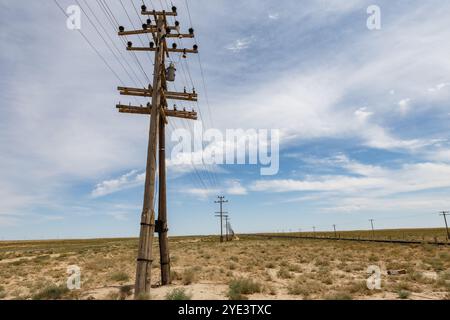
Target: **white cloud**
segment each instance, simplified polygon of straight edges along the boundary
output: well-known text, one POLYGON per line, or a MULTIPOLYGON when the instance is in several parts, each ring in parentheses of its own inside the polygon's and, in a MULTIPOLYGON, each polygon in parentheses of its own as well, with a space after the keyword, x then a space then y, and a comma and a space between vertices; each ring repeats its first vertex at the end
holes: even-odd
POLYGON ((104 181, 98 184, 92 192, 91 195, 95 198, 104 196, 123 190, 135 187, 140 185, 144 183, 145 179, 145 173, 140 173, 136 170, 132 171, 119 177, 120 178, 104 181))
POLYGON ((220 190, 218 189, 214 189, 194 188, 190 188, 186 190, 184 190, 184 191, 199 198, 203 200, 205 200, 211 197, 220 193, 220 190))
POLYGON ((233 42, 234 43, 225 48, 235 53, 239 53, 241 51, 249 48, 251 43, 253 42, 252 38, 241 38, 243 39, 238 39, 233 42))
POLYGON ((226 189, 226 193, 232 195, 245 195, 248 193, 246 189, 242 186, 241 182, 237 180, 234 180, 229 183, 230 184, 228 188, 226 189))
POLYGON ((271 13, 268 15, 269 19, 274 20, 278 20, 280 18, 280 14, 278 13, 271 13))
POLYGON ((373 114, 373 112, 369 112, 366 107, 365 107, 358 109, 355 113, 356 118, 361 122, 365 123, 373 114))
POLYGON ((421 191, 442 188, 450 188, 450 165, 446 164, 428 163, 406 164, 397 169, 388 169, 377 166, 367 165, 349 160, 341 164, 341 167, 358 176, 341 175, 327 176, 310 176, 302 180, 287 179, 283 180, 260 180, 253 183, 250 187, 252 191, 281 193, 286 192, 334 192, 338 194, 347 196, 352 195, 356 196, 362 193, 374 196, 391 196, 398 193, 403 193, 421 191))
POLYGON ((429 92, 434 93, 440 91, 445 88, 450 86, 450 82, 446 82, 448 83, 441 83, 437 85, 434 87, 432 87, 428 89, 429 92))
POLYGON ((411 100, 412 99, 406 98, 408 99, 403 99, 397 103, 400 109, 400 113, 403 115, 407 114, 409 111, 411 100))

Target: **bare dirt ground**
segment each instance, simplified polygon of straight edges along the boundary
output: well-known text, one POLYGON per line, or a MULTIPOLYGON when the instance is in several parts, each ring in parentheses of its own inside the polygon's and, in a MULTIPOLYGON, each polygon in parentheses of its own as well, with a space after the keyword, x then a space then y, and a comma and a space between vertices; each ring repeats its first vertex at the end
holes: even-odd
MULTIPOLYGON (((221 244, 213 237, 174 238, 170 240, 173 284, 167 287, 159 287, 158 247, 152 272, 153 288, 150 297, 143 297, 157 300, 170 299, 219 300, 236 299, 264 300, 269 299, 419 299, 450 299, 450 248, 427 245, 406 245, 320 240, 301 240, 251 238, 243 237, 238 241, 221 244), (367 270, 369 266, 378 266, 381 270, 381 290, 367 290, 366 280, 369 276, 367 270), (404 270, 406 274, 388 275, 387 270, 404 270)), ((109 239, 105 240, 16 242, 0 242, 0 299, 131 299, 134 277, 137 239, 109 239), (67 266, 76 265, 81 269, 81 290, 67 291, 67 266)))

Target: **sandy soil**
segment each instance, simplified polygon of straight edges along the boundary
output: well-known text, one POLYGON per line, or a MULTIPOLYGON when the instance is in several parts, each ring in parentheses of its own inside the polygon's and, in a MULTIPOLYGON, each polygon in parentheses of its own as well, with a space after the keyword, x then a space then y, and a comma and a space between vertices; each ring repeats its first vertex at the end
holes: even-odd
MULTIPOLYGON (((240 240, 221 244, 214 237, 175 238, 170 241, 173 285, 165 287, 159 286, 159 265, 155 264, 152 270, 153 288, 148 298, 158 300, 173 298, 204 300, 248 299, 254 300, 293 299, 410 299, 428 300, 448 299, 450 295, 450 253, 448 248, 429 245, 402 245, 319 240, 297 240, 241 238, 240 240), (366 283, 368 277, 367 270, 368 266, 378 266, 381 270, 381 290, 368 290, 366 283), (390 276, 386 270, 404 270, 405 274, 390 276)), ((109 239, 111 240, 29 242, 23 243, 0 243, 0 299, 132 299, 137 241, 133 239, 109 239), (76 265, 81 268, 82 289, 71 291, 65 289, 67 278, 67 266, 76 265)))

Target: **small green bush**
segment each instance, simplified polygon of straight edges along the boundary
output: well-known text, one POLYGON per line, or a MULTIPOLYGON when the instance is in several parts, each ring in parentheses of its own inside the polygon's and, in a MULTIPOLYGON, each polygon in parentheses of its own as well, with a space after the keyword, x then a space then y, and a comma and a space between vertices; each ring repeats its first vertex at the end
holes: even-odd
POLYGON ((291 279, 293 277, 292 275, 287 268, 283 267, 278 271, 277 276, 282 279, 291 279))
POLYGON ((243 279, 237 279, 230 282, 228 296, 231 300, 245 300, 247 299, 244 295, 256 293, 260 293, 262 291, 262 287, 261 284, 250 279, 245 279, 241 278, 243 279))
POLYGON ((133 290, 133 286, 122 286, 120 289, 120 298, 121 300, 125 300, 127 297, 131 296, 133 290))
POLYGON ((65 286, 61 286, 51 285, 47 287, 46 287, 41 290, 36 294, 32 296, 33 301, 34 300, 59 300, 63 298, 63 296, 69 292, 69 289, 65 286))
POLYGON ((183 301, 191 300, 191 296, 187 294, 185 290, 180 288, 176 289, 175 289, 167 294, 166 296, 166 300, 183 301))
POLYGON ((195 282, 196 280, 196 274, 194 269, 192 268, 184 270, 182 277, 182 283, 185 285, 189 285, 195 282))
POLYGON ((407 299, 409 298, 411 294, 410 291, 406 290, 399 290, 398 293, 399 298, 402 299, 407 299))
POLYGON ((124 282, 129 280, 129 275, 127 273, 123 272, 116 272, 112 274, 110 278, 111 280, 119 282, 124 282))

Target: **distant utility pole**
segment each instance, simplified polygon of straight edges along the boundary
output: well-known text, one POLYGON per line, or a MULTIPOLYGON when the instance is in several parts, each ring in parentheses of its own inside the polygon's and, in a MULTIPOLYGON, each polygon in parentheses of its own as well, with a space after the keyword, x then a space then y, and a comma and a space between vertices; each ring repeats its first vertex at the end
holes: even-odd
POLYGON ((372 231, 372 235, 373 239, 375 238, 374 223, 373 225, 374 219, 370 219, 369 221, 371 222, 372 231))
POLYGON ((447 239, 450 240, 450 234, 448 226, 447 219, 446 217, 449 215, 450 215, 450 211, 443 211, 439 213, 441 214, 440 215, 444 217, 445 224, 447 233, 447 239))
POLYGON ((218 196, 219 201, 215 201, 215 203, 220 205, 220 211, 218 212, 216 212, 216 217, 219 217, 220 219, 220 242, 224 242, 223 231, 223 223, 224 215, 226 215, 228 213, 223 211, 223 205, 224 203, 228 203, 228 200, 223 200, 226 198, 223 196, 218 196))
POLYGON ((167 100, 197 101, 195 90, 191 93, 185 92, 170 92, 167 83, 175 81, 175 67, 173 63, 167 68, 165 59, 170 59, 171 54, 182 54, 184 58, 189 53, 198 53, 198 46, 194 44, 193 49, 177 48, 176 42, 170 45, 166 41, 170 39, 194 38, 194 31, 191 27, 188 34, 180 34, 178 21, 173 26, 168 24, 168 17, 174 17, 178 16, 176 7, 172 7, 172 11, 163 11, 147 10, 146 6, 142 5, 141 15, 148 17, 141 30, 127 30, 120 25, 118 35, 124 37, 136 35, 151 35, 154 40, 149 43, 149 47, 134 47, 131 41, 127 43, 127 51, 154 52, 153 83, 146 88, 117 87, 121 95, 149 98, 151 101, 145 106, 135 106, 118 104, 116 107, 120 113, 144 115, 150 116, 150 126, 147 159, 144 198, 137 262, 135 289, 135 299, 144 294, 150 294, 153 245, 155 231, 159 234, 161 273, 161 282, 164 286, 170 283, 170 264, 168 242, 168 226, 167 217, 166 184, 165 128, 169 118, 179 118, 193 120, 197 120, 197 113, 193 111, 180 111, 175 108, 169 109, 167 100), (159 215, 157 221, 155 212, 157 159, 159 156, 159 215))
POLYGON ((335 237, 337 240, 337 235, 336 226, 334 223, 333 225, 335 237))

